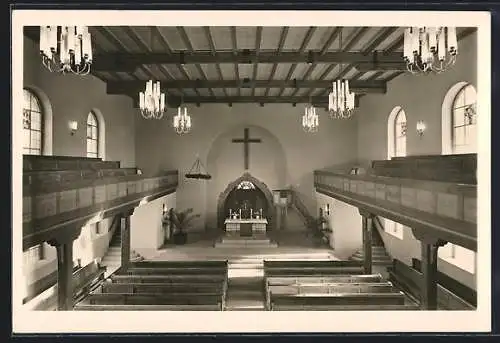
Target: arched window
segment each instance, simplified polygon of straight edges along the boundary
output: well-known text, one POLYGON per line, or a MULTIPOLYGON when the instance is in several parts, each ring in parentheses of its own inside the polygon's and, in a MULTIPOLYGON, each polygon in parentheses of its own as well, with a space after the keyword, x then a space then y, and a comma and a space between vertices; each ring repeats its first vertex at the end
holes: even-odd
MULTIPOLYGON (((387 126, 388 130, 387 151, 388 160, 394 157, 402 157, 406 156, 406 144, 407 124, 407 120, 405 112, 400 106, 396 106, 391 112, 389 116, 387 126)), ((404 233, 404 226, 401 224, 384 218, 384 222, 385 232, 400 239, 403 239, 404 233)))
POLYGON ((406 145, 407 123, 405 111, 399 106, 396 106, 391 112, 389 116, 387 125, 388 131, 387 142, 388 146, 387 151, 387 158, 406 156, 406 145))
POLYGON ((394 157, 406 156, 406 138, 407 128, 406 115, 403 109, 399 109, 395 119, 394 126, 394 157))
POLYGON ((237 187, 237 189, 244 189, 246 190, 251 189, 251 190, 255 189, 255 185, 252 182, 248 181, 242 181, 237 187))
POLYGON ((454 154, 475 153, 477 152, 477 137, 476 133, 477 127, 477 116, 476 109, 477 95, 473 86, 469 84, 465 84, 458 92, 453 100, 451 121, 452 119, 452 151, 454 154))
POLYGON ((44 115, 41 104, 37 96, 32 92, 24 88, 23 122, 23 154, 38 155, 42 155, 43 137, 43 129, 44 115))
POLYGON ((94 158, 99 158, 99 128, 98 121, 96 116, 93 112, 89 112, 87 119, 87 135, 86 133, 87 141, 87 157, 94 158))

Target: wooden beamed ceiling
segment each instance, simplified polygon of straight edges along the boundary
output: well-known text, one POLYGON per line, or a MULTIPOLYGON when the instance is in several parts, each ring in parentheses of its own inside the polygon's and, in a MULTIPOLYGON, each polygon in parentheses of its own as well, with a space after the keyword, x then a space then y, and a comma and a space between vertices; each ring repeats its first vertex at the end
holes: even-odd
MULTIPOLYGON (((132 97, 137 102, 138 92, 144 89, 146 80, 161 80, 162 90, 167 93, 167 100, 170 106, 177 106, 180 102, 201 104, 206 103, 289 103, 293 104, 310 102, 322 106, 327 104, 329 92, 333 81, 337 79, 349 79, 352 90, 359 96, 369 93, 385 94, 389 81, 406 71, 402 56, 403 40, 403 28, 399 27, 231 27, 113 26, 89 27, 92 36, 93 56, 92 74, 106 82, 108 94, 123 94, 132 97)), ((37 41, 39 37, 38 27, 25 27, 25 35, 37 41)), ((474 32, 476 28, 457 28, 458 40, 474 32)))

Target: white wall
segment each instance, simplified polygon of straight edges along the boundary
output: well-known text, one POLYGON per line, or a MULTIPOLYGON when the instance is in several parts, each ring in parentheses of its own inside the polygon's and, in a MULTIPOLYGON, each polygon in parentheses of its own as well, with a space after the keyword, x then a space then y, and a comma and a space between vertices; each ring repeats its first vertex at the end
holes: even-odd
POLYGON ((318 216, 319 210, 321 208, 325 209, 327 203, 330 205, 330 214, 328 217, 324 211, 325 216, 328 220, 328 225, 333 231, 330 237, 330 245, 334 250, 336 258, 347 259, 362 247, 362 218, 359 213, 358 208, 339 201, 320 193, 316 192, 317 208, 315 216, 318 216))
POLYGON ((152 249, 158 249, 164 244, 164 236, 161 219, 164 203, 167 208, 168 209, 176 207, 176 194, 172 193, 164 197, 156 199, 135 209, 134 213, 131 217, 131 250, 152 249))

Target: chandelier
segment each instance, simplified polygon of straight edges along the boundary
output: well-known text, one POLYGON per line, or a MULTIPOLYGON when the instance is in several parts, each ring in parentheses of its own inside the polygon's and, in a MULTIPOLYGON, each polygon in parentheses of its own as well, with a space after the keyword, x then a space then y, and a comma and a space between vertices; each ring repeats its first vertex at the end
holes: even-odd
POLYGON ((302 126, 305 132, 313 133, 318 131, 319 127, 319 117, 317 113, 316 112, 316 108, 311 104, 305 108, 305 112, 302 118, 302 126))
POLYGON ((92 61, 92 55, 91 36, 86 26, 40 26, 40 51, 43 65, 51 72, 59 72, 64 74, 70 72, 79 75, 86 75, 90 73, 92 61))
POLYGON ((351 117, 354 112, 355 102, 355 94, 349 91, 349 80, 338 80, 333 82, 332 90, 329 94, 329 107, 328 107, 330 116, 334 119, 346 119, 351 117))
POLYGON ((404 59, 407 66, 407 70, 413 74, 420 74, 432 72, 439 73, 444 72, 456 62, 458 51, 456 31, 455 27, 413 27, 405 29, 404 38, 404 59))
POLYGON ((178 134, 188 133, 190 131, 191 127, 191 118, 187 113, 187 108, 184 106, 179 106, 177 115, 174 116, 173 121, 173 126, 175 130, 178 134))
POLYGON ((139 104, 141 115, 146 119, 161 119, 165 111, 165 94, 161 92, 160 86, 160 82, 158 80, 155 84, 151 79, 146 84, 145 92, 139 92, 139 104))
MULTIPOLYGON (((334 81, 332 86, 332 90, 329 94, 329 104, 328 109, 330 117, 334 119, 343 119, 350 118, 354 111, 355 98, 355 94, 350 92, 349 87, 349 81, 344 79, 334 81)), ((339 37, 339 51, 342 51, 342 28, 339 37)))

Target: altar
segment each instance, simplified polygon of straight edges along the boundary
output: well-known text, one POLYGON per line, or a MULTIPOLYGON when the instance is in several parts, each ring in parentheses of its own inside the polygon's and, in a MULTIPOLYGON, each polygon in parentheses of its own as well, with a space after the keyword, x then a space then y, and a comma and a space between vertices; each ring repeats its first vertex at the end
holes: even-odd
POLYGON ((229 218, 225 220, 225 228, 226 234, 230 235, 251 236, 258 234, 264 234, 266 233, 268 221, 264 218, 260 218, 236 219, 229 218))

